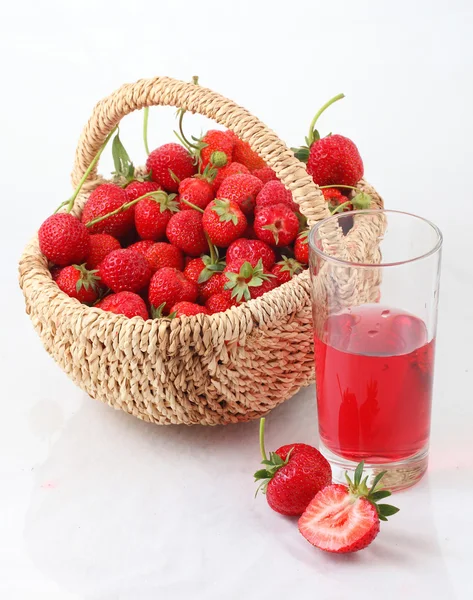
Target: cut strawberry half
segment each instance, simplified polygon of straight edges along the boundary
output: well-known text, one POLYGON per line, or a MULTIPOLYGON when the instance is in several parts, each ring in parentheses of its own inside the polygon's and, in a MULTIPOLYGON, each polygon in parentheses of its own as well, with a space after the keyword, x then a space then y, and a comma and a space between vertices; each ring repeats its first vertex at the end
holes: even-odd
POLYGON ((346 474, 348 485, 333 484, 328 486, 316 494, 299 520, 299 531, 311 544, 325 551, 337 553, 345 553, 357 551, 366 547, 376 538, 380 528, 380 520, 386 521, 388 517, 398 512, 398 508, 384 504, 377 504, 377 501, 389 496, 392 492, 380 488, 379 483, 385 472, 379 473, 375 478, 372 486, 368 490, 367 483, 368 476, 361 482, 364 462, 357 466, 353 483, 346 474))

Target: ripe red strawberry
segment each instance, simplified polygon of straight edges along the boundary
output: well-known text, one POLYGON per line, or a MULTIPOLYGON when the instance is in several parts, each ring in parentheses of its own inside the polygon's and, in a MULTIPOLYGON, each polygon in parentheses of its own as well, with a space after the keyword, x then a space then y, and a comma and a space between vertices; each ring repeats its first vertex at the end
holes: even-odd
POLYGON ((123 291, 118 293, 107 296, 96 305, 97 308, 117 314, 122 314, 129 318, 139 316, 146 320, 149 318, 148 312, 144 301, 138 294, 127 291, 123 291))
POLYGON ((136 250, 137 251, 141 254, 146 257, 146 254, 150 247, 151 247, 156 243, 152 240, 141 240, 139 241, 134 243, 129 246, 128 245, 128 249, 136 250))
POLYGON ((173 268, 169 268, 165 267, 157 271, 151 279, 148 297, 153 310, 152 313, 153 318, 158 318, 164 314, 169 314, 170 308, 177 303, 182 301, 195 302, 198 295, 198 287, 196 283, 188 280, 183 273, 173 268))
POLYGON ((248 143, 240 139, 236 134, 229 130, 225 133, 234 141, 233 156, 233 161, 238 162, 246 166, 251 172, 253 171, 267 166, 265 162, 257 153, 253 151, 248 143))
POLYGON ((229 309, 233 306, 239 305, 235 298, 232 298, 232 294, 230 290, 227 290, 210 296, 206 302, 205 306, 209 310, 210 314, 214 314, 220 312, 224 312, 229 309))
POLYGON ((283 184, 279 181, 270 181, 263 186, 263 187, 256 197, 256 210, 268 206, 279 204, 284 204, 294 211, 298 210, 298 206, 293 201, 291 192, 285 188, 283 184))
POLYGON ((208 251, 208 243, 203 229, 202 218, 202 214, 194 210, 179 212, 172 216, 166 229, 166 233, 167 237, 172 244, 180 249, 189 256, 196 257, 208 251))
POLYGON ((338 189, 334 188, 329 188, 321 190, 326 201, 327 201, 330 212, 332 212, 339 207, 344 204, 346 205, 342 207, 342 211, 349 211, 353 209, 351 204, 348 200, 338 189))
POLYGON ((188 202, 203 210, 214 199, 214 192, 213 187, 206 179, 195 177, 184 179, 179 185, 179 206, 181 210, 192 210, 192 207, 185 203, 188 202))
POLYGON ((207 206, 204 212, 202 220, 204 230, 213 244, 220 247, 228 247, 233 241, 241 236, 247 226, 247 221, 245 216, 240 209, 238 204, 227 199, 216 199, 207 206))
POLYGON ((41 251, 47 259, 59 266, 66 266, 75 263, 81 263, 86 257, 89 251, 90 237, 89 232, 85 226, 75 217, 67 213, 53 214, 45 220, 41 226, 38 233, 39 244, 41 251))
MULTIPOLYGON (((127 203, 128 199, 125 190, 115 184, 107 183, 99 186, 92 191, 84 207, 81 218, 82 223, 86 224, 98 217, 103 216, 117 209, 127 203)), ((134 207, 130 207, 129 209, 107 218, 89 227, 89 233, 106 233, 116 237, 120 237, 126 234, 132 229, 134 221, 134 207)))
POLYGON ((252 174, 260 179, 263 183, 264 184, 270 181, 274 180, 278 180, 277 176, 273 169, 269 168, 271 167, 266 166, 258 169, 253 170, 252 174))
POLYGON ((309 230, 305 230, 300 233, 297 238, 294 245, 294 253, 296 260, 300 263, 304 265, 308 265, 309 261, 309 251, 308 238, 309 230))
POLYGON ((156 196, 144 198, 137 203, 135 209, 135 225, 138 233, 142 239, 150 239, 156 241, 164 239, 166 232, 166 228, 173 214, 178 211, 178 206, 173 194, 169 195, 162 191, 156 194, 156 196))
POLYGON ((127 248, 113 251, 105 258, 99 266, 99 274, 104 285, 108 286, 113 292, 128 291, 137 292, 147 285, 150 279, 152 273, 148 262, 144 256, 135 250, 127 248))
POLYGON ((125 190, 127 198, 127 202, 133 201, 146 194, 153 191, 157 191, 161 189, 158 183, 151 181, 133 181, 126 186, 125 190))
POLYGON ((145 256, 153 272, 165 267, 170 267, 182 271, 184 264, 184 257, 182 251, 178 248, 170 244, 163 242, 154 243, 146 252, 145 256))
POLYGON ((275 251, 267 244, 260 240, 253 240, 241 238, 234 241, 228 248, 226 255, 226 259, 228 266, 238 260, 248 261, 254 268, 261 258, 264 271, 270 271, 274 264, 276 259, 275 251))
POLYGON ((271 272, 276 278, 276 285, 278 286, 291 280, 293 276, 302 272, 303 268, 302 264, 293 258, 289 258, 283 255, 281 260, 272 268, 271 272))
POLYGON ((316 123, 321 114, 332 104, 343 97, 343 94, 339 94, 327 102, 317 113, 311 123, 305 146, 294 150, 297 157, 307 163, 307 170, 316 184, 320 186, 336 184, 343 185, 355 186, 363 176, 363 162, 356 146, 350 139, 340 135, 329 135, 321 139, 319 133, 315 128, 316 123))
POLYGON ((91 304, 97 300, 100 286, 96 270, 87 270, 84 265, 72 265, 63 268, 57 277, 56 282, 59 288, 69 296, 78 300, 83 303, 91 304))
POLYGON ((275 452, 271 452, 268 459, 264 445, 264 432, 265 420, 263 417, 260 421, 260 445, 264 468, 257 471, 254 476, 256 481, 260 481, 258 489, 265 493, 269 506, 278 513, 290 516, 298 516, 302 514, 314 496, 326 486, 331 484, 332 474, 330 465, 323 455, 316 449, 306 444, 298 443, 282 446, 275 452))
POLYGON ((210 314, 209 310, 205 307, 195 303, 186 301, 182 301, 175 304, 170 310, 170 315, 175 313, 175 317, 187 316, 191 316, 199 314, 210 314))
POLYGON ((262 259, 253 267, 249 262, 242 259, 237 259, 223 271, 229 281, 225 285, 225 290, 232 290, 232 295, 238 302, 245 301, 259 297, 268 291, 272 290, 275 286, 273 275, 265 272, 263 268, 262 259))
POLYGON ((310 148, 310 152, 307 164, 307 171, 313 178, 314 182, 321 186, 325 185, 340 184, 354 186, 360 181, 363 176, 364 170, 362 159, 356 146, 350 139, 340 135, 331 135, 314 142, 310 148))
POLYGON ((245 174, 236 174, 225 178, 220 187, 217 194, 217 198, 230 200, 238 204, 240 208, 245 215, 251 215, 255 207, 256 202, 256 198, 263 186, 262 182, 256 176, 245 174))
POLYGON ((250 174, 249 169, 245 166, 237 162, 233 162, 223 167, 219 168, 212 184, 215 193, 218 191, 223 181, 228 177, 238 174, 250 174))
POLYGON ((221 273, 225 267, 225 261, 219 259, 219 254, 217 249, 212 246, 211 249, 210 255, 204 255, 199 258, 191 259, 185 267, 184 274, 189 280, 194 281, 199 284, 203 284, 211 278, 213 274, 221 273))
POLYGON ((224 291, 224 287, 228 280, 225 274, 221 273, 216 273, 210 277, 205 283, 199 284, 199 298, 202 302, 206 302, 210 297, 216 294, 222 293, 224 291))
POLYGON ((209 130, 201 140, 199 144, 202 144, 200 151, 201 171, 203 171, 210 161, 212 154, 217 151, 222 152, 227 156, 227 164, 231 163, 233 154, 234 140, 227 135, 225 131, 217 130, 209 130))
POLYGON ((254 228, 258 238, 270 245, 275 246, 286 246, 293 242, 297 236, 299 228, 299 220, 293 211, 287 206, 283 204, 278 204, 261 208, 256 212, 254 224, 254 228))
POLYGON ((90 245, 86 264, 87 270, 95 269, 109 253, 121 247, 120 242, 114 237, 108 234, 92 234, 90 237, 90 245))
POLYGON ((361 550, 370 544, 378 534, 380 527, 380 520, 386 521, 388 517, 398 512, 398 508, 384 504, 377 504, 378 501, 391 495, 388 490, 381 489, 380 482, 385 472, 379 473, 373 481, 373 485, 368 490, 366 476, 362 482, 363 462, 356 469, 353 482, 347 477, 348 486, 336 484, 329 485, 317 493, 308 505, 298 522, 299 530, 310 543, 323 550, 336 553, 346 553, 361 550))
POLYGON ((146 163, 146 167, 151 173, 152 180, 158 183, 162 188, 168 192, 177 192, 180 181, 193 176, 197 172, 197 168, 191 155, 184 147, 176 143, 169 143, 163 145, 152 151, 149 155, 146 163))

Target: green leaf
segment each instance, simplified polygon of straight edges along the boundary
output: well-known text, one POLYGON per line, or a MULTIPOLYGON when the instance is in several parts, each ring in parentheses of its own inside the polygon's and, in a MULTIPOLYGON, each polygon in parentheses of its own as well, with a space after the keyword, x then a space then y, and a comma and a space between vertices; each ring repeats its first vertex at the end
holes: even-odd
POLYGON ((125 178, 128 182, 132 180, 134 175, 134 166, 129 156, 120 139, 118 130, 113 140, 112 147, 112 154, 115 170, 114 175, 125 178))
POLYGON ((309 157, 310 151, 308 147, 305 147, 295 148, 294 147, 290 149, 294 152, 295 157, 302 162, 307 163, 309 157))
POLYGON ((377 505, 379 512, 380 516, 386 517, 391 516, 397 513, 400 509, 391 505, 384 504, 381 504, 377 505))
POLYGON ((376 487, 382 478, 383 478, 387 471, 385 470, 386 471, 379 472, 375 477, 372 482, 371 488, 370 491, 374 491, 376 487))
POLYGON ((172 180, 178 184, 180 184, 181 181, 180 180, 174 172, 169 168, 168 167, 168 171, 170 176, 172 180))
POLYGON ((253 269, 251 263, 247 261, 241 266, 240 271, 240 276, 246 279, 251 277, 253 273, 253 269))
POLYGON ((256 480, 261 479, 265 479, 269 477, 268 471, 265 469, 261 469, 254 473, 254 477, 256 480))
POLYGON ((358 487, 361 481, 362 476, 364 467, 364 461, 361 461, 356 468, 354 475, 354 483, 355 487, 358 487))
POLYGON ((369 500, 376 502, 391 495, 391 492, 388 490, 380 490, 369 494, 369 500))

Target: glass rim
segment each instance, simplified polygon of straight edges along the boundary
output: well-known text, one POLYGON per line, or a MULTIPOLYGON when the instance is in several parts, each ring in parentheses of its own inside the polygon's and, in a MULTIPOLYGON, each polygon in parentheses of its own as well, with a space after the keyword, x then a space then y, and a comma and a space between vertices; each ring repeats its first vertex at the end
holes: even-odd
POLYGON ((311 228, 308 238, 309 248, 325 260, 345 266, 364 268, 379 268, 399 266, 422 260, 436 253, 441 249, 443 242, 443 236, 438 226, 431 221, 425 218, 406 211, 401 211, 389 209, 366 209, 364 210, 354 210, 335 214, 320 221, 311 228), (429 226, 436 234, 437 238, 432 248, 423 254, 404 260, 385 263, 368 263, 351 261, 336 257, 325 252, 319 249, 314 242, 314 238, 318 230, 326 223, 345 217, 361 215, 363 214, 393 214, 406 216, 421 221, 429 226))

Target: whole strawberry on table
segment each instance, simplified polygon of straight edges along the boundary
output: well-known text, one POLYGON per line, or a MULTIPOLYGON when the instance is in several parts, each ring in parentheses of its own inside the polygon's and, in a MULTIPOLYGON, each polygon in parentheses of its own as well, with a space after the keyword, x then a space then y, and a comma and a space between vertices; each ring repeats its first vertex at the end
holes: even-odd
MULTIPOLYGON (((228 310, 288 282, 308 266, 307 225, 290 193, 277 178, 275 173, 247 144, 231 131, 209 130, 202 137, 188 139, 183 130, 184 111, 179 109, 179 143, 167 143, 149 152, 144 172, 135 168, 116 131, 111 133, 85 173, 84 180, 95 165, 113 133, 112 153, 115 167, 113 182, 101 184, 92 191, 79 219, 70 213, 82 184, 40 227, 38 236, 41 250, 49 262, 53 279, 64 293, 87 305, 129 317, 152 318, 207 315, 228 310)), ((318 117, 337 97, 321 108, 312 124, 306 146, 295 151, 308 165, 308 171, 322 188, 331 212, 363 208, 370 204, 370 197, 355 188, 363 173, 363 163, 353 142, 336 135, 321 139, 314 127, 318 117)))

